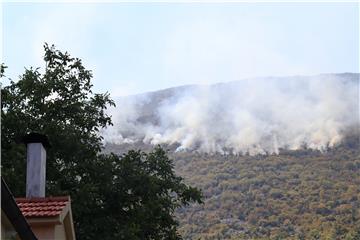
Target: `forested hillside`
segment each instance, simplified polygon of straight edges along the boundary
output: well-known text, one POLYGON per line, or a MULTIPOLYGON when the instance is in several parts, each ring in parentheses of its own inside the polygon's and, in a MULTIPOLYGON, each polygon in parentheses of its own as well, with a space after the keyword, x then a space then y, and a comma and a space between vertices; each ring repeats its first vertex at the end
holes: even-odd
POLYGON ((105 151, 113 151, 120 154, 132 149, 141 149, 149 152, 155 145, 160 144, 169 150, 170 155, 174 160, 175 170, 190 184, 202 189, 205 197, 205 204, 190 206, 180 209, 177 213, 181 228, 181 232, 185 239, 352 239, 360 239, 360 193, 359 98, 359 73, 343 73, 341 74, 324 74, 313 76, 272 77, 247 80, 203 86, 185 86, 121 98, 118 102, 118 108, 113 116, 114 126, 105 133, 106 147, 105 151))
POLYGON ((269 153, 279 153, 280 148, 298 149, 305 145, 310 149, 322 150, 329 146, 337 145, 349 127, 359 126, 359 73, 341 73, 337 74, 324 74, 309 76, 270 77, 248 79, 209 85, 195 85, 178 87, 124 97, 116 99, 117 107, 111 110, 113 125, 102 133, 108 143, 131 143, 142 142, 154 145, 161 144, 177 144, 177 150, 198 151, 206 153, 247 153, 251 155, 269 153))
MULTIPOLYGON (((180 209, 177 213, 181 228, 181 233, 185 239, 352 239, 360 239, 360 163, 359 136, 355 134, 346 139, 342 144, 323 153, 307 149, 292 151, 282 150, 279 155, 260 155, 252 156, 213 154, 190 152, 172 152, 177 146, 167 146, 175 163, 175 168, 189 183, 202 189, 205 196, 205 205, 195 205, 180 209)), ((121 153, 132 147, 150 150, 151 146, 137 143, 139 145, 125 144, 121 145, 107 144, 106 151, 113 151, 121 153)))

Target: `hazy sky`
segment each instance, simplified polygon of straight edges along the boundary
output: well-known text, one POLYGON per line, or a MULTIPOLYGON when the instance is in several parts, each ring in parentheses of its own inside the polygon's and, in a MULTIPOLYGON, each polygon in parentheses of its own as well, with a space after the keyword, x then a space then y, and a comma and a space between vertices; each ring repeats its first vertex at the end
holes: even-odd
POLYGON ((355 3, 101 3, 8 3, 2 3, 2 60, 8 67, 6 75, 15 80, 24 71, 24 67, 45 67, 42 59, 44 42, 55 45, 61 50, 66 50, 73 56, 80 57, 87 68, 93 70, 95 90, 103 92, 110 91, 113 96, 125 95, 186 84, 199 83, 211 83, 237 80, 246 77, 328 73, 339 72, 359 72, 359 5, 355 3))

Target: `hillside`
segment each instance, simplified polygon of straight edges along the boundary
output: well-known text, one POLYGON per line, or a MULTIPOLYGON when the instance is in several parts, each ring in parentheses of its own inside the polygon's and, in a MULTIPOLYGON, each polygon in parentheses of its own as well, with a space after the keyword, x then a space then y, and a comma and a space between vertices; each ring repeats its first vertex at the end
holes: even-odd
POLYGON ((278 153, 281 148, 297 149, 305 145, 312 149, 322 150, 328 146, 334 146, 339 142, 347 129, 359 124, 358 118, 359 114, 359 74, 353 73, 344 73, 340 74, 325 74, 310 76, 271 77, 248 79, 231 82, 208 85, 192 85, 173 88, 120 98, 116 100, 117 108, 112 109, 114 126, 103 132, 107 142, 118 143, 134 143, 138 141, 153 144, 166 144, 177 145, 177 150, 199 151, 209 153, 247 153, 251 154, 278 153))
MULTIPOLYGON (((354 136, 341 145, 324 153, 310 150, 284 151, 277 155, 262 155, 252 156, 209 154, 190 152, 170 153, 174 160, 176 172, 185 178, 187 182, 202 189, 205 197, 205 204, 191 206, 180 209, 177 213, 181 228, 181 232, 185 239, 313 239, 355 239, 356 231, 360 229, 360 154, 358 137, 354 136)), ((130 146, 107 144, 107 151, 123 152, 130 146)), ((139 145, 135 148, 150 149, 149 145, 139 145)))
POLYGON ((190 184, 201 188, 205 197, 205 204, 189 206, 178 210, 177 214, 184 239, 360 239, 360 175, 359 114, 359 74, 353 73, 342 74, 325 74, 313 76, 272 77, 217 84, 206 86, 190 85, 126 97, 118 99, 118 110, 114 112, 114 127, 105 132, 106 152, 112 151, 121 154, 131 149, 140 149, 148 152, 155 145, 159 144, 166 148, 174 161, 175 169, 190 184))
MULTIPOLYGON (((216 93, 219 92, 225 92, 229 98, 233 92, 230 90, 237 90, 242 87, 242 81, 260 81, 262 80, 269 81, 275 80, 283 82, 293 82, 312 81, 320 79, 321 81, 329 79, 336 79, 337 81, 355 83, 355 86, 359 86, 360 74, 358 73, 339 73, 337 74, 323 74, 312 76, 301 76, 279 77, 270 77, 249 79, 245 79, 238 81, 220 83, 209 85, 188 85, 176 87, 134 95, 117 98, 116 102, 120 103, 119 107, 122 108, 124 103, 132 103, 131 107, 135 107, 137 111, 141 112, 136 119, 130 119, 133 121, 140 124, 144 123, 148 124, 150 123, 157 124, 160 119, 157 111, 162 104, 174 101, 185 94, 192 95, 190 94, 207 87, 216 93)), ((125 111, 128 109, 121 109, 121 111, 125 111)))

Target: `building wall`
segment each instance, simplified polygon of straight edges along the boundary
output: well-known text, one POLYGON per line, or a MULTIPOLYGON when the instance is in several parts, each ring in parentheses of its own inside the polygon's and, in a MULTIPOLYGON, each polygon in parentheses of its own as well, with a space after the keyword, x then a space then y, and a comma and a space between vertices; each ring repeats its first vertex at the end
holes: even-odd
POLYGON ((55 228, 55 239, 58 240, 67 240, 66 237, 65 229, 63 224, 59 225, 56 225, 55 228))
POLYGON ((31 226, 32 229, 34 233, 38 239, 39 240, 50 240, 55 239, 55 229, 54 225, 45 225, 41 226, 31 226))
POLYGON ((20 239, 18 236, 18 235, 13 226, 8 219, 5 213, 1 210, 1 240, 16 240, 20 239))

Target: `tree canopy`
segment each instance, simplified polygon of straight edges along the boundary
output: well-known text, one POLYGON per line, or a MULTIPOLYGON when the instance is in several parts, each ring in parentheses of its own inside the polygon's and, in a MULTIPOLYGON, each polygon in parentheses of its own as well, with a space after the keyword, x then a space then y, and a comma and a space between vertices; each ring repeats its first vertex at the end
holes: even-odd
MULTIPOLYGON (((67 52, 63 53, 52 46, 44 44, 45 53, 44 58, 46 65, 43 73, 37 68, 26 69, 17 82, 11 81, 9 86, 1 88, 1 136, 2 174, 15 196, 23 196, 25 192, 26 157, 25 148, 18 140, 27 133, 38 132, 47 135, 52 146, 47 152, 46 195, 71 195, 77 239, 181 239, 177 232, 177 222, 172 214, 176 208, 194 201, 200 203, 202 198, 200 190, 185 184, 182 178, 175 175, 172 161, 161 147, 155 148, 152 152, 130 151, 122 156, 102 153, 102 137, 99 131, 112 123, 111 118, 106 111, 107 107, 116 105, 108 93, 100 94, 92 92, 92 72, 86 69, 79 58, 73 58, 67 52)), ((3 76, 5 66, 1 65, 1 76, 3 76)))

